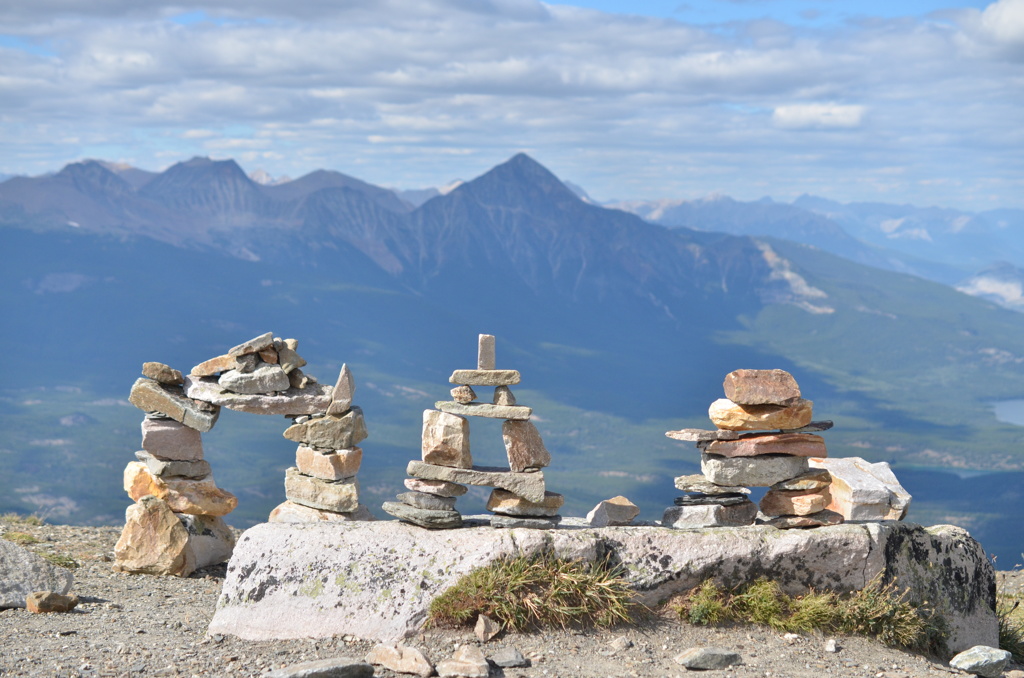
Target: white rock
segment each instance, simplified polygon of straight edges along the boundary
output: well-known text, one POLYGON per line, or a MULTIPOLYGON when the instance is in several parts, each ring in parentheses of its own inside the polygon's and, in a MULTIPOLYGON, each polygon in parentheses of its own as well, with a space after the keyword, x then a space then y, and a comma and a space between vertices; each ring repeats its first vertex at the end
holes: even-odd
POLYGON ((712 578, 729 588, 764 575, 780 583, 787 595, 799 595, 811 588, 844 592, 860 589, 882 571, 890 573, 899 588, 909 587, 912 598, 931 601, 949 621, 951 651, 998 643, 998 626, 994 610, 994 570, 982 547, 963 530, 952 526, 925 528, 907 523, 846 524, 810 530, 780 531, 768 526, 675 530, 650 527, 621 527, 538 530, 496 530, 486 527, 431 531, 392 520, 370 524, 354 522, 325 524, 260 524, 247 531, 236 545, 209 633, 234 635, 251 640, 352 635, 391 642, 420 631, 431 601, 465 574, 502 557, 548 553, 570 559, 595 560, 600 552, 621 564, 639 602, 650 606, 712 578))
POLYGON ((886 462, 871 463, 859 457, 842 458, 815 458, 810 460, 810 467, 828 470, 832 476, 830 491, 832 499, 828 508, 842 515, 849 521, 903 520, 908 510, 912 497, 901 485, 886 462))
POLYGON ((702 452, 701 470, 710 482, 718 485, 756 487, 766 487, 800 475, 808 470, 808 458, 795 456, 773 455, 754 457, 741 457, 729 458, 702 452))
POLYGON ((1012 656, 1010 652, 992 647, 978 645, 959 653, 950 660, 950 666, 986 678, 1000 678, 1012 656))
POLYGON ((9 541, 0 538, 0 609, 11 608, 25 608, 27 596, 36 591, 51 591, 65 595, 70 589, 74 579, 72 571, 64 568, 55 566, 39 556, 9 541))
POLYGON ((640 509, 624 496, 617 496, 607 500, 601 501, 585 516, 589 524, 594 527, 603 527, 613 525, 628 525, 639 515, 640 509))

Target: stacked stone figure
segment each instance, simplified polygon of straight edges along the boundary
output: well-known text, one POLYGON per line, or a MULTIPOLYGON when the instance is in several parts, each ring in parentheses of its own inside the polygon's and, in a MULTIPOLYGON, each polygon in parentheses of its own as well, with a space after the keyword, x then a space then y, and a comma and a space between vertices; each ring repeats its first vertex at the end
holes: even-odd
POLYGON ((695 442, 702 453, 702 474, 676 478, 676 487, 685 492, 664 514, 663 525, 676 527, 739 526, 755 523, 759 508, 747 497, 750 487, 770 487, 760 503, 760 509, 769 524, 782 528, 823 526, 842 522, 842 516, 829 510, 831 478, 827 470, 809 468, 808 459, 828 457, 824 439, 814 433, 832 428, 832 421, 812 422, 812 402, 801 397, 800 389, 792 375, 782 370, 737 370, 727 375, 724 382, 725 398, 717 400, 709 407, 709 416, 717 428, 713 431, 694 429, 667 432, 667 436, 674 439, 695 442))
POLYGON ((564 502, 563 495, 546 491, 542 468, 548 466, 551 458, 536 427, 530 422, 531 408, 518 405, 510 386, 520 383, 519 371, 496 369, 494 335, 479 335, 477 370, 454 370, 449 381, 457 386, 451 390, 453 400, 435 402, 435 409, 424 411, 421 447, 422 461, 413 460, 408 463, 405 485, 409 491, 399 494, 396 501, 383 503, 383 510, 401 520, 423 527, 437 529, 455 528, 462 525, 462 516, 455 508, 456 499, 467 492, 466 485, 493 487, 487 506, 492 513, 491 524, 496 527, 524 527, 547 528, 556 526, 561 519, 558 511, 564 502), (510 468, 474 466, 469 443, 469 421, 467 417, 503 418, 503 437, 510 468), (494 387, 492 403, 478 402, 474 387, 494 387))
POLYGON ((136 452, 137 461, 128 464, 124 473, 124 488, 135 504, 127 509, 125 527, 115 549, 115 568, 123 571, 187 576, 196 569, 223 562, 230 556, 234 545, 233 534, 222 518, 237 506, 237 497, 215 485, 209 463, 204 460, 201 433, 210 430, 218 419, 219 406, 187 398, 183 389, 184 379, 181 372, 161 363, 148 362, 143 365, 143 376, 134 383, 129 396, 129 401, 147 413, 142 425, 142 450, 136 452))
POLYGON ((285 482, 286 501, 271 511, 269 522, 311 522, 357 520, 375 520, 367 508, 359 503, 359 484, 356 476, 360 467, 363 453, 358 444, 368 436, 361 408, 352 405, 355 387, 351 372, 347 366, 343 364, 329 404, 323 412, 294 417, 293 423, 283 434, 285 438, 297 442, 296 467, 287 468, 285 482))

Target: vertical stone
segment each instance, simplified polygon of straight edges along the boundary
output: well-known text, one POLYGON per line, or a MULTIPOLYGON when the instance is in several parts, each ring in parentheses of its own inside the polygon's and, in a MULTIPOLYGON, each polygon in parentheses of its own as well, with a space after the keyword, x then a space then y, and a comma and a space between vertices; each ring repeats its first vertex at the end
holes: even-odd
POLYGON ((496 370, 495 335, 480 334, 478 345, 478 361, 477 365, 479 370, 496 370))
POLYGON ((336 384, 333 391, 332 400, 331 404, 328 408, 327 413, 333 415, 338 416, 342 415, 350 409, 354 395, 355 387, 354 381, 351 372, 347 366, 347 364, 343 364, 336 384))
POLYGON ((506 420, 503 424, 503 437, 511 470, 515 472, 522 472, 528 469, 538 469, 550 465, 551 457, 544 444, 541 435, 533 423, 527 420, 506 420))
POLYGON ((422 445, 422 458, 425 463, 456 468, 472 468, 469 435, 469 421, 464 417, 435 410, 425 410, 423 414, 422 445))

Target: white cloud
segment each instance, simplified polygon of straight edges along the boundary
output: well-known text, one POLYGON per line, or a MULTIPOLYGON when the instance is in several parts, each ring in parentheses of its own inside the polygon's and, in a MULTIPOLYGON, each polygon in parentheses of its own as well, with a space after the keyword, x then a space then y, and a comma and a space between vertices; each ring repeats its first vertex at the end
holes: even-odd
POLYGON ((817 29, 761 20, 712 29, 665 19, 615 15, 532 0, 314 0, 296 3, 252 0, 242 8, 233 0, 96 0, 38 0, 0 5, 0 31, 48 48, 41 52, 1 46, 0 173, 38 173, 101 150, 153 168, 203 152, 218 138, 225 153, 235 148, 281 155, 268 172, 296 176, 320 166, 348 171, 375 183, 413 187, 476 174, 526 147, 558 174, 582 186, 598 199, 697 196, 717 191, 741 198, 829 191, 835 199, 879 199, 970 206, 975 199, 1022 205, 1018 166, 1024 131, 1016 122, 1024 97, 1013 47, 1021 43, 1023 0, 998 0, 983 11, 961 10, 940 19, 879 19, 817 29), (81 143, 62 146, 54 130, 81 143))
POLYGON ((865 112, 865 107, 856 105, 816 104, 793 104, 776 107, 773 113, 773 120, 779 127, 793 129, 856 128, 860 126, 865 112))

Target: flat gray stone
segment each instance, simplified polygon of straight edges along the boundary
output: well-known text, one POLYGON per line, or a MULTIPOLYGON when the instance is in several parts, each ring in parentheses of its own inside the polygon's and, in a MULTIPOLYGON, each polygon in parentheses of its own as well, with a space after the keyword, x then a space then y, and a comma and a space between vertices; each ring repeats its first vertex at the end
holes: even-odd
MULTIPOLYGON (((226 391, 217 383, 217 379, 212 377, 193 378, 185 376, 185 388, 190 398, 203 401, 237 411, 269 415, 297 415, 321 413, 326 411, 331 401, 331 387, 319 384, 314 381, 303 388, 289 388, 285 391, 276 394, 244 395, 226 391)), ((293 370, 293 374, 299 370, 293 370)))
POLYGON ((491 527, 498 528, 555 529, 561 521, 561 516, 557 515, 544 517, 537 517, 517 516, 498 514, 492 514, 490 521, 491 527))
POLYGON ((813 421, 802 427, 795 429, 779 429, 784 433, 810 433, 826 431, 833 428, 834 424, 831 420, 824 420, 822 421, 813 421))
POLYGON ((224 389, 235 393, 247 395, 282 392, 290 388, 290 381, 287 373, 277 364, 263 364, 249 373, 242 373, 237 370, 233 370, 222 373, 218 380, 218 384, 224 389))
POLYGON ((409 491, 397 495, 398 501, 416 508, 446 511, 451 511, 455 509, 456 497, 444 497, 433 494, 415 491, 409 491))
POLYGON ((295 664, 270 671, 263 674, 264 678, 372 678, 374 671, 373 666, 360 660, 353 658, 338 657, 334 658, 315 660, 295 664))
POLYGON ((675 506, 669 507, 665 510, 662 521, 663 526, 677 529, 719 527, 739 527, 753 525, 757 515, 757 505, 745 498, 742 503, 726 505, 720 503, 708 504, 675 506))
POLYGON ((778 529, 791 529, 814 528, 840 524, 844 522, 843 516, 833 511, 826 509, 821 511, 803 516, 793 515, 787 515, 774 517, 764 523, 778 529))
POLYGON ((457 510, 437 510, 415 507, 402 502, 384 502, 381 507, 385 512, 403 521, 428 529, 449 529, 461 527, 462 523, 462 516, 457 510))
POLYGON ((741 433, 737 431, 715 430, 706 430, 689 428, 676 431, 669 431, 664 434, 671 439, 687 442, 704 442, 722 440, 737 440, 741 433))
POLYGON ((551 530, 498 530, 486 526, 447 530, 425 530, 396 520, 372 523, 260 524, 246 531, 236 545, 208 633, 233 635, 252 640, 352 635, 389 643, 420 632, 431 601, 469 572, 501 558, 545 554, 591 562, 605 555, 621 565, 640 602, 651 607, 710 578, 728 589, 764 576, 778 582, 787 595, 801 595, 811 588, 846 593, 860 589, 883 571, 899 589, 909 588, 910 600, 933 602, 949 621, 951 653, 976 645, 998 645, 998 626, 995 613, 995 572, 982 547, 961 528, 950 526, 926 528, 903 522, 847 524, 811 530, 780 531, 768 526, 676 530, 654 527, 559 528, 551 530))
POLYGON ((682 491, 707 495, 738 494, 748 494, 751 492, 748 488, 740 486, 730 486, 720 485, 710 482, 703 474, 695 474, 691 475, 675 477, 674 482, 676 488, 682 491))
POLYGON ((495 651, 488 659, 497 666, 503 668, 525 668, 531 665, 529 660, 523 656, 519 650, 513 647, 506 647, 495 651))
POLYGON ((145 450, 135 452, 136 459, 145 463, 151 474, 160 477, 175 477, 197 479, 206 478, 211 472, 210 463, 202 459, 194 461, 162 460, 157 458, 145 450))
POLYGON ((517 473, 502 468, 476 466, 471 469, 460 469, 428 464, 412 459, 407 466, 407 476, 429 480, 438 480, 469 485, 495 487, 506 490, 533 502, 542 502, 545 497, 545 485, 543 472, 517 473))
POLYGON ((66 595, 74 580, 73 571, 55 566, 39 556, 7 540, 0 538, 0 609, 11 608, 26 608, 26 597, 36 591, 50 591, 66 595))
POLYGON ((711 454, 702 452, 701 469, 710 482, 719 485, 754 487, 767 487, 783 481, 797 477, 808 470, 808 458, 783 455, 767 455, 755 457, 743 457, 729 458, 711 454))
POLYGON ((236 356, 247 354, 257 353, 262 350, 274 346, 273 332, 268 332, 240 344, 230 349, 227 355, 236 356))
POLYGON ((959 653, 950 660, 950 666, 986 678, 999 678, 1008 664, 1012 656, 1010 652, 993 647, 978 645, 959 653))
POLYGON ((675 506, 706 506, 713 505, 730 506, 742 504, 750 501, 745 495, 737 493, 732 494, 727 494, 711 495, 697 494, 678 497, 674 499, 675 506))
POLYGON ((133 385, 129 395, 129 402, 145 412, 155 411, 198 431, 206 432, 212 429, 219 416, 219 406, 186 395, 182 387, 165 385, 147 378, 139 378, 133 385))
POLYGON ((511 420, 528 420, 532 413, 532 409, 524 406, 504 406, 482 403, 472 403, 464 404, 454 401, 437 401, 435 405, 435 409, 457 415, 493 418, 511 420))
POLYGON ((476 386, 491 386, 514 385, 520 383, 520 373, 515 370, 455 370, 449 380, 453 384, 476 386))
POLYGON ((675 657, 674 661, 680 664, 689 670, 719 670, 742 662, 741 656, 737 653, 722 648, 708 647, 695 647, 684 651, 675 657))

